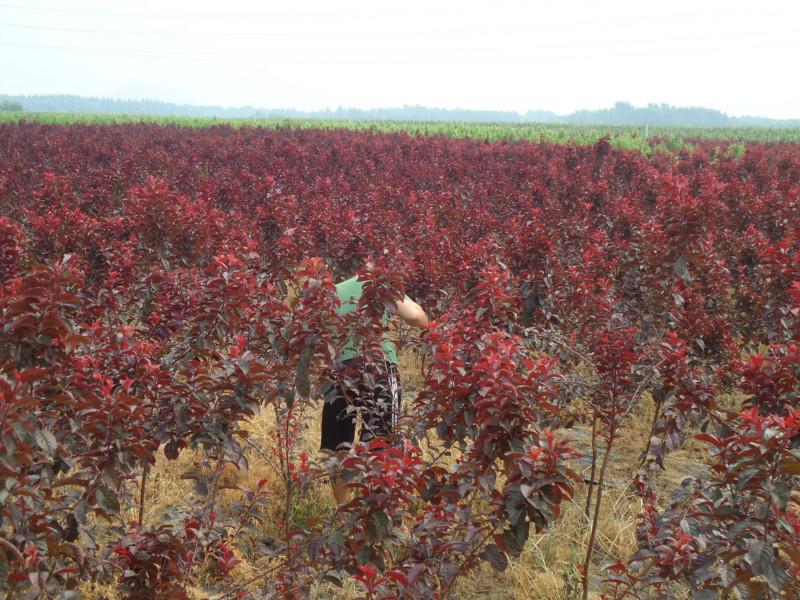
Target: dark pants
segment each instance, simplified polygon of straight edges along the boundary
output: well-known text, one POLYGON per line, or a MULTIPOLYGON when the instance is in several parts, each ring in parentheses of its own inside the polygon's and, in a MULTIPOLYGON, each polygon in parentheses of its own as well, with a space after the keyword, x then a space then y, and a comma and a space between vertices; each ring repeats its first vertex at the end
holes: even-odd
POLYGON ((339 363, 333 370, 331 379, 325 387, 322 418, 321 449, 338 450, 349 448, 355 440, 356 413, 360 411, 363 423, 360 434, 360 440, 365 443, 376 437, 386 437, 393 432, 400 411, 401 391, 396 365, 389 363, 381 358, 369 361, 360 356, 339 363))

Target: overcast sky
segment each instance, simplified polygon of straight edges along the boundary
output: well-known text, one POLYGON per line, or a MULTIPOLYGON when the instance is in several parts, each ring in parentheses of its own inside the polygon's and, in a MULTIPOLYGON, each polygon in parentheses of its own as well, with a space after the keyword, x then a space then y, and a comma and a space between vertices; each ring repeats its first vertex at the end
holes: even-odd
POLYGON ((734 116, 755 115, 777 118, 800 118, 800 1, 676 0, 653 2, 643 0, 473 1, 294 0, 290 2, 231 0, 72 0, 0 0, 0 94, 62 93, 123 98, 149 98, 182 103, 300 109, 393 107, 409 104, 451 108, 514 110, 544 109, 560 113, 608 107, 620 99, 640 106, 652 102, 715 108, 734 116))

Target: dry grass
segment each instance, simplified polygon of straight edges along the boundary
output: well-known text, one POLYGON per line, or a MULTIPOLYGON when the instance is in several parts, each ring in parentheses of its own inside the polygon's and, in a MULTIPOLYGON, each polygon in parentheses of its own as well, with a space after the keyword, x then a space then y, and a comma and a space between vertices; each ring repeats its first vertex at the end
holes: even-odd
MULTIPOLYGON (((459 595, 463 598, 506 598, 511 599, 534 598, 545 600, 570 600, 580 596, 581 582, 579 566, 584 560, 590 532, 591 518, 586 516, 584 510, 587 487, 582 484, 576 486, 575 500, 564 506, 560 517, 549 530, 531 537, 521 556, 510 561, 509 568, 502 574, 495 573, 487 566, 471 574, 459 585, 459 595)), ((609 488, 604 491, 593 560, 594 570, 592 587, 598 589, 599 565, 615 558, 625 558, 636 550, 636 521, 642 502, 628 488, 609 488)), ((589 597, 599 596, 596 592, 589 597)))
MULTIPOLYGON (((457 587, 456 595, 461 598, 489 598, 567 600, 580 596, 579 566, 583 561, 589 534, 589 518, 583 513, 587 488, 582 483, 576 487, 575 501, 563 507, 561 518, 546 532, 532 536, 521 556, 510 561, 509 569, 499 574, 484 566, 464 578, 457 587)), ((641 503, 628 486, 652 418, 653 404, 645 400, 637 414, 631 415, 629 425, 612 453, 608 478, 612 486, 605 488, 594 555, 593 590, 599 590, 599 565, 611 559, 628 557, 636 549, 635 530, 641 503)), ((276 416, 268 409, 244 424, 252 442, 260 451, 248 451, 249 469, 246 473, 230 467, 223 475, 223 483, 253 488, 260 479, 267 479, 266 487, 273 495, 272 508, 258 532, 261 537, 280 536, 279 520, 283 512, 282 484, 269 458, 276 416)), ((203 452, 184 451, 176 461, 168 461, 161 453, 150 473, 146 493, 145 524, 156 524, 170 507, 188 508, 203 501, 194 491, 192 480, 181 479, 181 473, 203 467, 203 452)), ((318 481, 293 505, 296 520, 307 516, 327 517, 335 510, 333 497, 326 482, 318 481)), ((399 355, 399 366, 407 404, 422 384, 421 357, 407 346, 399 355)), ((238 543, 243 562, 234 572, 236 581, 245 581, 260 574, 270 563, 256 548, 255 538, 238 543)), ((302 430, 302 446, 312 457, 316 454, 320 436, 318 411, 310 411, 302 430)), ((699 457, 700 448, 691 442, 684 449, 667 459, 668 472, 662 477, 678 480, 683 476, 681 469, 686 459, 699 457)), ((312 590, 312 598, 352 598, 358 595, 356 587, 349 581, 343 589, 320 585, 312 590)), ((81 598, 115 600, 121 596, 111 587, 86 585, 81 591, 81 598)), ((220 496, 221 510, 225 510, 242 495, 238 489, 224 489, 220 496)), ((203 577, 189 593, 196 598, 203 597, 203 577)), ((133 521, 139 516, 134 510, 124 516, 133 521)))

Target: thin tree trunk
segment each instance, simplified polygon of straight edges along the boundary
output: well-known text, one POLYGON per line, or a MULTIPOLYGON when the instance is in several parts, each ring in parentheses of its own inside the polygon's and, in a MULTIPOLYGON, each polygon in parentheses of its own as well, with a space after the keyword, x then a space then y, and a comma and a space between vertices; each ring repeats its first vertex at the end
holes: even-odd
POLYGON ((590 513, 596 470, 597 452, 596 444, 597 428, 598 415, 596 409, 593 415, 591 439, 591 470, 588 485, 588 489, 585 510, 585 515, 588 520, 590 513))
POLYGON ((656 401, 655 412, 651 425, 650 431, 649 433, 644 451, 642 453, 639 464, 637 470, 641 468, 645 463, 651 447, 651 441, 654 435, 655 429, 660 412, 662 402, 660 401, 656 401))
POLYGON ((138 525, 141 529, 143 525, 143 518, 145 506, 145 493, 147 476, 150 468, 150 464, 146 464, 143 470, 140 487, 140 499, 139 506, 138 525))
POLYGON ((589 584, 589 568, 593 551, 599 519, 602 497, 604 480, 609 457, 611 453, 611 449, 615 435, 614 429, 612 426, 607 444, 601 467, 598 483, 598 488, 591 531, 584 564, 583 593, 583 600, 588 600, 589 584))

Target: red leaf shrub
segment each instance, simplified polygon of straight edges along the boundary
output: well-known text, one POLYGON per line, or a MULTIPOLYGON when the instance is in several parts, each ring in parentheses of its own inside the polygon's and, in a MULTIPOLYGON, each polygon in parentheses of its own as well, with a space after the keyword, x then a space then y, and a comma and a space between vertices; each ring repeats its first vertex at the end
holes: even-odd
MULTIPOLYGON (((243 594, 226 576, 236 564, 237 535, 283 500, 282 538, 263 550, 274 564, 271 592, 292 597, 327 577, 354 576, 368 596, 448 596, 458 578, 483 560, 501 570, 534 530, 548 526, 572 495, 571 453, 551 432, 586 417, 578 405, 588 403, 593 429, 592 464, 597 467, 600 440, 608 452, 648 391, 656 407, 636 483, 646 502, 639 555, 613 565, 611 587, 634 598, 681 582, 711 595, 727 588, 771 594, 796 588, 797 497, 784 492, 799 485, 790 458, 796 454, 800 323, 799 148, 790 144, 749 144, 739 159, 726 142, 693 141, 694 150, 647 156, 613 149, 606 139, 592 147, 469 140, 369 132, 215 127, 196 129, 141 124, 56 126, 26 123, 0 125, 0 553, 3 587, 46 597, 74 589, 81 579, 114 577, 132 593, 150 588, 178 598, 204 567, 219 575, 232 593, 243 594), (435 320, 421 342, 428 353, 423 382, 399 439, 342 459, 360 495, 346 508, 342 524, 292 523, 292 502, 333 464, 303 454, 298 435, 339 347, 354 330, 368 348, 384 339, 384 313, 405 292, 420 302, 435 320), (201 506, 162 530, 148 523, 125 522, 121 514, 145 513, 141 490, 159 449, 171 460, 188 448, 203 448, 209 468, 190 472, 201 506), (656 496, 649 477, 695 426, 709 433, 710 476, 682 487, 672 504, 656 496), (274 463, 281 494, 254 492, 231 515, 218 513, 220 474, 228 462, 245 469, 254 445, 274 463), (366 289, 356 313, 340 317, 334 282, 358 273, 366 289), (261 410, 274 411, 278 430, 262 449, 239 423, 261 410), (150 556, 122 567, 120 551, 142 546, 150 556), (722 393, 746 398, 735 411, 719 402, 722 393), (447 461, 422 441, 434 435, 447 461), (169 584, 164 565, 180 565, 169 584)), ((599 514, 604 466, 591 474, 586 511, 599 514)))

